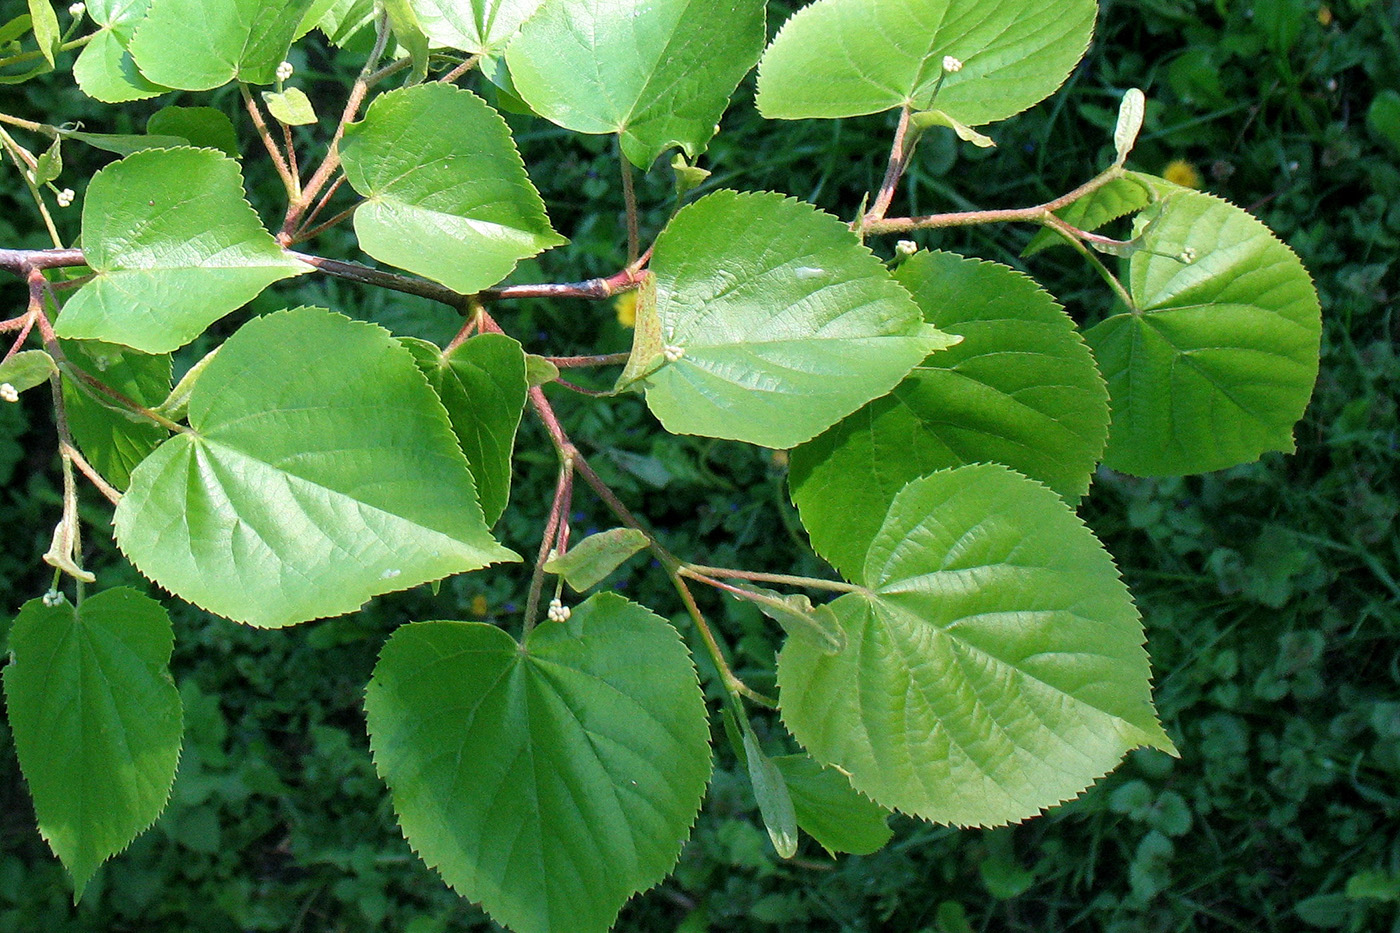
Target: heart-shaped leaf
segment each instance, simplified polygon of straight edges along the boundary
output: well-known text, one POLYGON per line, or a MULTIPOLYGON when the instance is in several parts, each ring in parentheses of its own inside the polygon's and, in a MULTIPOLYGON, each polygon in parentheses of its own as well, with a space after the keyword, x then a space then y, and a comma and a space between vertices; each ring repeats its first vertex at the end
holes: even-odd
POLYGON ((873 398, 888 392, 929 352, 957 341, 923 322, 918 308, 877 259, 839 219, 779 194, 718 191, 680 210, 656 241, 651 267, 654 277, 654 309, 638 307, 638 331, 654 329, 662 349, 650 360, 639 359, 637 351, 650 352, 656 341, 638 345, 623 378, 644 384, 648 405, 670 432, 736 439, 783 449, 807 440, 873 398))
POLYGON ((552 231, 541 198, 529 180, 504 119, 470 91, 435 83, 391 91, 374 100, 363 121, 348 127, 343 144, 345 170, 351 186, 369 200, 355 212, 354 223, 362 248, 375 258, 425 276, 465 294, 494 285, 511 272, 518 261, 568 241, 552 231))
POLYGON ((310 271, 310 267, 288 256, 265 229, 244 196, 238 164, 217 151, 179 148, 140 151, 99 171, 89 184, 83 207, 84 257, 96 276, 66 302, 54 326, 60 337, 104 340, 151 353, 171 352, 195 338, 216 320, 251 300, 271 283, 310 271))
POLYGON ((574 609, 567 623, 542 623, 520 644, 498 628, 481 623, 425 622, 401 626, 385 645, 367 692, 366 709, 375 764, 389 786, 403 831, 412 846, 459 893, 482 904, 495 919, 518 933, 606 933, 628 897, 657 883, 672 868, 698 810, 711 767, 705 706, 690 656, 676 631, 655 614, 614 594, 598 594, 574 609))
POLYGON ((410 0, 421 27, 434 44, 463 51, 471 54, 490 55, 502 52, 524 23, 541 4, 542 0, 410 0))
POLYGON ((167 87, 188 90, 212 90, 236 79, 246 84, 270 85, 276 80, 276 68, 285 58, 302 19, 313 0, 150 0, 147 11, 130 42, 130 52, 145 79, 167 87))
POLYGON ((1137 310, 1116 315, 1091 328, 1085 335, 1108 382, 1113 419, 1104 462, 1115 469, 1150 476, 1206 472, 1256 460, 1264 451, 1293 451, 1292 428, 1304 412, 1318 374, 1322 316, 1316 290, 1297 256, 1249 213, 1218 198, 1138 175, 1168 199, 1165 212, 1153 222, 1151 209, 1136 219, 1143 246, 1128 260, 1129 290, 1137 310))
POLYGON ((310 307, 257 318, 227 340, 191 390, 188 409, 191 431, 174 436, 137 467, 115 517, 118 544, 140 570, 174 593, 208 610, 261 627, 277 627, 354 610, 371 597, 516 557, 489 537, 469 470, 443 409, 409 353, 383 329, 310 307))
POLYGON ((132 589, 118 587, 89 596, 78 609, 64 601, 51 607, 36 599, 24 604, 9 636, 12 661, 5 669, 4 684, 9 720, 20 765, 33 796, 39 830, 70 872, 79 898, 98 866, 155 821, 167 802, 180 752, 182 731, 181 700, 167 669, 174 643, 172 625, 162 605, 132 589))
POLYGON ((86 13, 102 28, 95 32, 73 65, 74 78, 86 95, 107 103, 121 103, 154 97, 169 90, 144 78, 127 48, 137 26, 145 16, 151 0, 92 0, 86 4, 86 13))
POLYGON ((1053 93, 1066 79, 1087 48, 1096 15, 1095 0, 1046 0, 1033 4, 1020 0, 819 0, 796 13, 784 24, 760 62, 757 104, 764 116, 777 119, 834 118, 876 113, 896 107, 937 108, 960 123, 976 127, 1017 114, 1053 93))
POLYGON ((525 24, 505 54, 516 92, 540 115, 568 129, 591 134, 620 133, 622 152, 637 167, 648 168, 665 149, 678 145, 692 158, 705 149, 737 84, 758 60, 765 40, 764 3, 760 0, 548 0, 525 24))
POLYGON ((1059 496, 1047 488, 999 465, 979 464, 942 471, 911 482, 896 496, 854 582, 867 588, 830 603, 846 630, 846 648, 834 657, 790 639, 779 656, 780 704, 784 721, 813 757, 848 774, 853 787, 882 805, 938 822, 986 826, 1024 819, 1081 792, 1139 744, 1174 751, 1151 706, 1149 667, 1139 615, 1107 552, 1059 496))

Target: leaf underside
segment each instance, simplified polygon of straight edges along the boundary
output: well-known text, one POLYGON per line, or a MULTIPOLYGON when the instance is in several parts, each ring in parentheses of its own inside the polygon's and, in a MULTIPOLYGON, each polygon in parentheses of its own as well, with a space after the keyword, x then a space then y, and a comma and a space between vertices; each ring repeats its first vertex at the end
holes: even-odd
POLYGON ((980 464, 946 470, 911 482, 896 496, 855 580, 869 591, 849 594, 830 604, 846 630, 844 651, 829 656, 801 641, 789 640, 778 658, 780 705, 784 721, 813 757, 848 774, 853 787, 884 806, 937 822, 987 826, 1022 820, 1078 794, 1139 744, 1174 750, 1151 705, 1149 668, 1139 616, 1108 554, 1066 504, 1050 490, 1000 465, 980 464))

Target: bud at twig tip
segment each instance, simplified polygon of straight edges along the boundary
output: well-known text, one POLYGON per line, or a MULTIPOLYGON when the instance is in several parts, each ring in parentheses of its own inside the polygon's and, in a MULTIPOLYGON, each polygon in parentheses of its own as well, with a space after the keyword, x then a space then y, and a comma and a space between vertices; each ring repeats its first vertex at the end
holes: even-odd
POLYGON ((963 61, 953 56, 949 55, 943 57, 942 64, 943 71, 947 73, 956 73, 962 70, 963 66, 963 61))

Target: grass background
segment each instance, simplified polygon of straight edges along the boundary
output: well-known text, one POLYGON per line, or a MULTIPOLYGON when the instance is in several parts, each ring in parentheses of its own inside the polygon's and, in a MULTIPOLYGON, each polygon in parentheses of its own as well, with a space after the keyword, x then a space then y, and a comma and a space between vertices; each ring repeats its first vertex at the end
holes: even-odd
MULTIPOLYGON (((1400 429, 1397 425, 1400 267, 1400 2, 1291 0, 1104 2, 1092 50, 1061 94, 992 131, 1000 147, 987 153, 936 134, 922 143, 902 201, 912 211, 1026 205, 1069 189, 1111 159, 1115 102, 1130 85, 1148 91, 1148 121, 1130 166, 1157 173, 1180 160, 1212 191, 1252 210, 1298 251, 1319 285, 1326 323, 1321 376, 1294 454, 1202 477, 1145 481, 1101 470, 1083 512, 1117 558, 1145 614, 1160 710, 1183 758, 1140 752, 1080 799, 1019 827, 966 832, 895 818, 895 840, 877 855, 831 861, 809 842, 787 863, 776 858, 755 818, 752 796, 722 742, 706 808, 673 878, 629 904, 617 926, 622 931, 1195 931, 1400 930, 1400 429)), ((363 613, 277 632, 253 631, 170 602, 178 631, 174 672, 186 704, 186 745, 171 805, 161 821, 100 872, 80 906, 37 833, 7 731, 0 725, 0 931, 455 931, 492 929, 480 911, 448 892, 404 844, 366 750, 361 695, 379 647, 392 627, 414 618, 486 618, 512 625, 527 582, 521 570, 453 578, 436 601, 421 590, 378 601, 363 613)), ((817 571, 788 502, 782 458, 734 443, 661 435, 637 399, 589 402, 562 396, 560 415, 628 502, 637 504, 680 553, 755 569, 817 571)), ((751 109, 751 81, 742 86, 704 163, 715 170, 709 186, 781 190, 847 216, 882 174, 891 117, 767 124, 751 109)), ((571 246, 522 268, 520 280, 571 280, 616 270, 623 240, 616 161, 609 143, 512 117, 527 164, 571 246)), ((0 407, 0 618, 48 586, 38 559, 60 507, 51 426, 42 399, 0 407)), ((1026 268, 1086 322, 1105 312, 1106 291, 1068 250, 1018 260, 1030 229, 989 228, 921 234, 920 244, 956 249, 1026 268)), ((501 322, 532 350, 614 352, 631 341, 610 305, 575 302, 502 308, 501 322)), ((312 301, 440 340, 456 327, 452 316, 399 296, 302 281, 262 296, 254 311, 312 301)), ((157 103, 101 108, 58 77, 0 89, 0 110, 101 131, 139 131, 157 103)), ((505 543, 533 552, 553 481, 553 454, 527 419, 505 543)), ((712 600, 745 678, 771 683, 774 627, 738 607, 712 600)), ((329 114, 356 56, 309 47, 294 52, 297 80, 329 114)), ((11 166, 0 193, 0 245, 47 246, 11 166)), ((617 580, 624 592, 670 615, 678 609, 662 578, 638 557, 617 580)), ((639 180, 645 233, 655 234, 670 210, 671 172, 661 166, 639 180)), ((249 184, 259 208, 275 214, 277 184, 242 124, 249 184)), ((103 585, 144 584, 100 541, 92 542, 103 585)), ((71 147, 62 184, 75 187, 108 157, 71 147)), ((608 527, 603 512, 581 494, 576 528, 608 527)), ((330 234, 319 246, 328 255, 350 254, 349 236, 330 234)), ((89 501, 91 528, 105 528, 109 510, 89 501)), ((212 101, 236 117, 238 101, 225 91, 212 101)), ((25 7, 6 0, 3 20, 25 7)), ((75 235, 75 210, 59 219, 75 235)))

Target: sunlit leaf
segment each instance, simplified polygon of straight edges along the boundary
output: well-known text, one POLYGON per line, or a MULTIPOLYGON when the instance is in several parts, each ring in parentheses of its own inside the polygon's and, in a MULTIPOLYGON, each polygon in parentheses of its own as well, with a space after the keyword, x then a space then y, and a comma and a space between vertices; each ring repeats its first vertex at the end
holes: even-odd
POLYGON ((1023 0, 819 0, 794 14, 784 25, 764 55, 759 70, 757 105, 765 117, 782 119, 833 118, 875 113, 905 105, 918 109, 937 108, 964 125, 979 126, 1017 114, 1053 93, 1066 79, 1087 48, 1096 12, 1095 0, 1049 0, 1031 5, 1023 0), (947 58, 953 59, 956 70, 944 71, 947 58))
POLYGON ((83 206, 83 255, 96 276, 66 302, 54 327, 61 337, 104 340, 151 353, 169 352, 191 341, 217 319, 245 304, 273 282, 309 271, 309 267, 283 253, 244 197, 238 163, 212 150, 177 148, 139 152, 98 172, 90 182, 83 206))
POLYGON ((189 398, 189 431, 171 438, 137 467, 115 517, 117 542, 138 569, 175 594, 213 612, 262 627, 278 627, 355 610, 371 597, 515 557, 489 537, 466 461, 451 431, 446 413, 407 351, 383 329, 311 307, 254 319, 227 340, 196 383, 189 398))
POLYGON ((840 767, 855 788, 881 805, 941 823, 988 826, 1024 819, 1079 793, 1138 745, 1174 750, 1152 709, 1148 660, 1139 615, 1107 552, 1054 492, 999 465, 979 464, 942 471, 909 483, 895 498, 855 580, 867 590, 843 596, 830 604, 845 627, 846 650, 832 657, 791 639, 779 656, 780 705, 785 723, 819 763, 840 767))
POLYGON ((518 261, 567 242, 550 228, 542 200, 529 180, 504 119, 470 91, 435 83, 388 92, 375 100, 362 121, 347 128, 343 145, 344 164, 350 185, 369 200, 355 212, 354 223, 362 248, 373 257, 435 280, 461 293, 472 293, 495 284, 511 272, 518 261))
MULTIPOLYGON (((1293 451, 1293 427, 1304 412, 1318 374, 1321 316, 1317 293, 1297 256, 1248 212, 1215 197, 1140 176, 1169 198, 1169 209, 1144 233, 1142 247, 1128 259, 1129 291, 1138 309, 1112 316, 1085 333, 1109 384, 1113 423, 1104 460, 1109 467, 1140 475, 1169 475, 1210 471, 1256 460, 1266 451, 1293 451)), ((1138 229, 1146 228, 1151 210, 1138 218, 1138 229)))
POLYGON ((758 60, 765 38, 764 3, 759 0, 547 0, 523 27, 505 54, 516 91, 536 113, 566 128, 592 134, 620 133, 622 151, 633 164, 646 169, 665 149, 678 145, 692 158, 705 149, 737 84, 758 60))
MULTIPOLYGON (((720 190, 682 209, 657 239, 651 266, 655 288, 655 316, 662 348, 651 360, 637 359, 639 346, 622 380, 636 379, 645 388, 648 406, 671 432, 735 439, 782 449, 805 441, 870 400, 887 392, 931 351, 956 340, 923 323, 918 309, 877 258, 839 220, 806 204, 771 193, 742 194, 720 190)), ((639 299, 638 332, 646 331, 639 299)))

